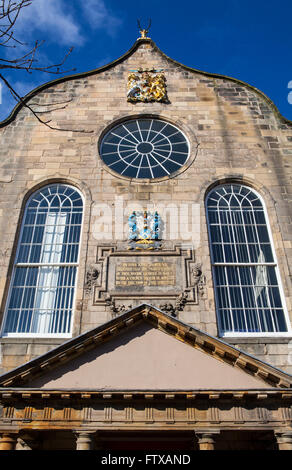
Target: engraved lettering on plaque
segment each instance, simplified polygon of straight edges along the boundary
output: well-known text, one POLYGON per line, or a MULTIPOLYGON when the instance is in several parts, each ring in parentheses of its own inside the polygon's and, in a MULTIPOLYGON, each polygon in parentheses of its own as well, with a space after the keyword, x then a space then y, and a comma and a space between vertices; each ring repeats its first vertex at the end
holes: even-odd
POLYGON ((176 269, 174 264, 165 262, 141 263, 127 262, 117 264, 115 274, 115 283, 116 287, 135 286, 172 286, 176 284, 176 269))

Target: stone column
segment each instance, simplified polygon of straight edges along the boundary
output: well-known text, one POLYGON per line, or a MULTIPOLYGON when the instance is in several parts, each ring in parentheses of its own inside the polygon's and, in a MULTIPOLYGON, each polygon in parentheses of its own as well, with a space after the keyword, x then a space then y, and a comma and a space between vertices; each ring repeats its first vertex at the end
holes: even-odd
POLYGON ((93 437, 95 433, 96 432, 90 431, 75 431, 76 438, 76 450, 92 450, 93 446, 93 437))
POLYGON ((215 437, 220 433, 218 432, 195 432, 198 441, 199 449, 200 450, 214 450, 215 448, 215 437))
POLYGON ((3 432, 5 433, 0 433, 0 451, 3 450, 3 451, 14 450, 15 448, 16 443, 17 439, 17 434, 9 433, 3 432))
POLYGON ((279 450, 292 450, 292 431, 275 431, 275 435, 277 442, 279 450))

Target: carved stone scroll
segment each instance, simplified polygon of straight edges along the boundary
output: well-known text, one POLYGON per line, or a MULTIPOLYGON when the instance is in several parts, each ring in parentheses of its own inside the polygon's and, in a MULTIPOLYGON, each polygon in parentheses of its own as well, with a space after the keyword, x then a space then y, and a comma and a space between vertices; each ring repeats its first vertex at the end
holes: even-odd
POLYGON ((101 269, 100 266, 96 265, 91 265, 86 274, 86 276, 85 289, 86 293, 90 293, 93 287, 96 285, 101 273, 101 269))

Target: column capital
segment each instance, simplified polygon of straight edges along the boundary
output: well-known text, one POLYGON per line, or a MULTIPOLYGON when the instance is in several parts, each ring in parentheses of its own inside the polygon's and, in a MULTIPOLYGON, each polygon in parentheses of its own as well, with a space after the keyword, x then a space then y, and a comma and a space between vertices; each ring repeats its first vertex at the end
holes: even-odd
POLYGON ((16 443, 18 435, 18 433, 4 432, 0 432, 0 451, 3 450, 3 451, 10 450, 14 450, 15 448, 16 443))
POLYGON ((93 445, 93 438, 96 432, 95 430, 73 430, 74 435, 75 433, 76 439, 76 450, 91 450, 93 445))
POLYGON ((220 434, 220 430, 197 430, 193 432, 198 438, 205 436, 206 438, 209 437, 211 438, 213 436, 215 437, 219 435, 220 434))
POLYGON ((198 440, 199 448, 201 450, 214 450, 216 436, 220 435, 220 430, 198 430, 200 431, 195 431, 195 434, 198 440))

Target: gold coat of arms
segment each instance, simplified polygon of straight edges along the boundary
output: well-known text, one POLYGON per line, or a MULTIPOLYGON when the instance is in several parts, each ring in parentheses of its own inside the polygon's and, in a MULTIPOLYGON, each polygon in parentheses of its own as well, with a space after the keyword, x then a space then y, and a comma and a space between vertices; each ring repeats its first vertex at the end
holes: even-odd
POLYGON ((133 72, 128 75, 127 100, 131 102, 135 102, 139 101, 146 102, 155 101, 162 102, 167 100, 166 91, 166 83, 164 74, 160 72, 156 73, 146 71, 138 72, 133 72))

